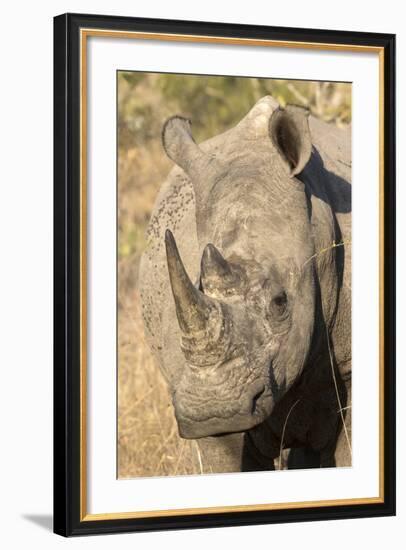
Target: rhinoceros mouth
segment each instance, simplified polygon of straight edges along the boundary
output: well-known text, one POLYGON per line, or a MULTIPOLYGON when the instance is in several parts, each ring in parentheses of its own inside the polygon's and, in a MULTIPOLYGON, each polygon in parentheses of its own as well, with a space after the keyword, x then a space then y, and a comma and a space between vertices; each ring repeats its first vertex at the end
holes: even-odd
POLYGON ((264 396, 266 390, 264 386, 262 389, 261 389, 253 396, 252 401, 251 414, 254 415, 260 413, 260 405, 262 396, 264 396))
POLYGON ((198 418, 197 417, 191 418, 187 413, 185 414, 181 407, 175 405, 175 412, 180 436, 186 439, 197 439, 210 436, 223 435, 229 433, 236 433, 248 430, 263 422, 270 413, 272 409, 273 399, 271 394, 267 391, 265 386, 263 386, 254 393, 250 401, 246 403, 242 410, 240 409, 227 416, 221 414, 220 411, 215 410, 211 416, 208 411, 204 417, 198 418))
POLYGON ((185 439, 198 439, 213 436, 219 436, 232 433, 244 432, 256 426, 264 420, 261 416, 253 415, 241 415, 240 417, 236 418, 225 419, 214 417, 207 420, 194 422, 187 421, 186 419, 178 420, 178 425, 179 435, 185 439))

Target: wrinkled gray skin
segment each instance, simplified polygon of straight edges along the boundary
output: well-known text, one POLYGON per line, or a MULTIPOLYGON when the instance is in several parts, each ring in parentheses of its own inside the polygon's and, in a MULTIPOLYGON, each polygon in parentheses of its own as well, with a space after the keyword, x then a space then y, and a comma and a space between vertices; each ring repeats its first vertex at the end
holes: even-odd
POLYGON ((163 129, 163 145, 168 156, 177 164, 161 188, 148 229, 148 246, 142 258, 140 275, 144 320, 148 341, 170 387, 180 436, 198 440, 205 471, 271 470, 282 446, 289 449, 289 468, 351 465, 351 454, 342 421, 344 417, 350 438, 351 342, 351 194, 350 133, 315 119, 297 106, 281 109, 272 96, 263 97, 236 127, 199 145, 194 142, 189 121, 177 116, 168 120, 163 129))

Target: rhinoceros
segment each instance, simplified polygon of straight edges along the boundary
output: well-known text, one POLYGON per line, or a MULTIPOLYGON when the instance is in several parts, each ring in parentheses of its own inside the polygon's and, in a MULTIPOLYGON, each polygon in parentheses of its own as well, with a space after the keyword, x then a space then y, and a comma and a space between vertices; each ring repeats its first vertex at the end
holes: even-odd
POLYGON ((165 122, 162 132, 163 149, 175 165, 161 188, 147 230, 148 244, 139 266, 142 310, 147 339, 170 389, 180 437, 197 440, 204 463, 219 472, 273 469, 285 448, 288 468, 347 466, 351 464, 351 131, 319 120, 295 104, 282 108, 272 96, 266 96, 233 128, 198 145, 192 137, 191 121, 176 115, 165 122))

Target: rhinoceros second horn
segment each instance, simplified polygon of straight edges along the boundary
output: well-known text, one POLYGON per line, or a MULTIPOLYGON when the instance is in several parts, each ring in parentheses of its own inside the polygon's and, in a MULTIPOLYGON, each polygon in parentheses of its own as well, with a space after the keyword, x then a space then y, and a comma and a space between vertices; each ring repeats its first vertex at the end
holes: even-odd
POLYGON ((209 243, 204 249, 201 262, 201 282, 204 290, 213 287, 215 288, 222 287, 228 283, 232 283, 234 276, 229 264, 223 257, 217 248, 213 244, 209 243))

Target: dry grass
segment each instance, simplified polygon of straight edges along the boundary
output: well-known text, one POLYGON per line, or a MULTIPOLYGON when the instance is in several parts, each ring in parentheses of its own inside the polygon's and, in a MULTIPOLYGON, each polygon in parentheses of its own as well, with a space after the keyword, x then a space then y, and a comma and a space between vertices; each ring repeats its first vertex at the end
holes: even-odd
POLYGON ((134 293, 124 304, 120 302, 119 317, 119 353, 118 418, 118 465, 119 477, 154 476, 198 473, 201 469, 197 446, 192 442, 179 438, 170 398, 166 385, 156 366, 144 340, 138 292, 134 293))
MULTIPOLYGON (((160 140, 160 129, 165 117, 178 111, 173 103, 168 107, 154 86, 158 76, 152 75, 150 80, 140 84, 136 94, 124 79, 119 80, 119 112, 128 113, 132 103, 137 102, 134 108, 141 109, 143 97, 150 112, 154 113, 149 139, 138 139, 136 125, 131 128, 129 115, 125 121, 119 117, 118 193, 118 357, 118 477, 123 478, 145 476, 196 474, 204 472, 197 443, 179 438, 170 397, 164 380, 154 362, 145 340, 138 287, 138 272, 139 262, 146 243, 144 235, 153 206, 160 187, 172 165, 163 152, 160 140), (144 88, 148 84, 150 89, 144 88)), ((312 96, 303 96, 303 90, 295 87, 293 83, 284 83, 290 93, 302 95, 301 102, 313 105, 313 111, 324 109, 340 99, 341 89, 345 91, 343 105, 347 108, 350 95, 349 88, 334 88, 332 95, 331 87, 323 86, 308 86, 312 96)), ((278 86, 277 99, 282 103, 284 89, 280 81, 276 81, 278 86)), ((343 108, 335 123, 340 124, 346 115, 343 108)))

